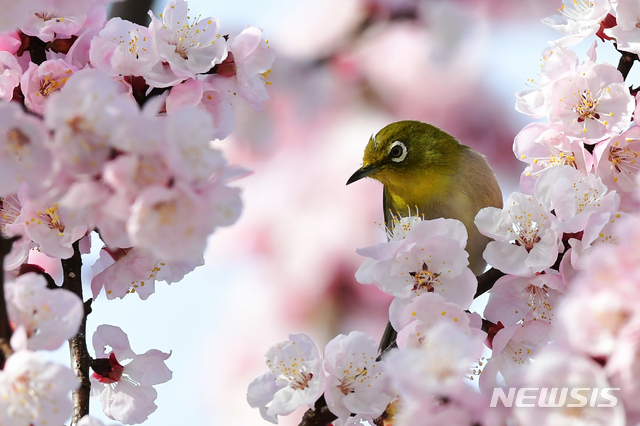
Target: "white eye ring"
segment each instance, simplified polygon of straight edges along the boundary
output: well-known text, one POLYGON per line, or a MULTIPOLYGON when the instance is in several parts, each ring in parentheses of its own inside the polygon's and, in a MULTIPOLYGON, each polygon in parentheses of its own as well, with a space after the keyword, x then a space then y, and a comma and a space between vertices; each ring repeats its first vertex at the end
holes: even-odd
POLYGON ((389 149, 389 155, 393 149, 397 146, 400 146, 402 149, 402 154, 398 157, 391 158, 391 160, 398 163, 404 161, 406 157, 407 153, 407 149, 403 142, 398 141, 394 141, 396 142, 393 142, 389 149))

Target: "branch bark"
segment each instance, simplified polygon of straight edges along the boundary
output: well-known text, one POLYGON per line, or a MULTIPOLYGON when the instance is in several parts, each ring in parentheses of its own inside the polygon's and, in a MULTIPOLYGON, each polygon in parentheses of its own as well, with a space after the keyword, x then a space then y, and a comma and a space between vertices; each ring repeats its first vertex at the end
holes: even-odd
POLYGON ((499 270, 494 268, 491 268, 477 277, 478 284, 474 299, 480 296, 491 289, 497 280, 506 274, 499 270))
MULTIPOLYGON (((72 393, 73 409, 71 421, 72 426, 76 425, 81 418, 89 413, 89 403, 91 383, 89 377, 89 368, 91 361, 88 351, 86 341, 86 322, 87 316, 90 311, 91 299, 85 303, 85 314, 79 330, 76 336, 69 341, 72 369, 80 381, 80 388, 72 393)), ((61 288, 71 291, 77 295, 83 300, 81 275, 82 261, 81 254, 79 248, 79 240, 73 244, 74 254, 70 259, 61 259, 63 270, 64 281, 61 288)))
POLYGON ((4 258, 10 253, 13 242, 17 241, 20 237, 5 238, 0 232, 0 369, 4 368, 4 364, 6 360, 13 352, 10 345, 10 340, 12 333, 8 316, 8 312, 5 299, 4 288, 4 258))
POLYGON ((625 81, 635 61, 639 59, 638 55, 636 54, 618 50, 616 44, 616 50, 622 55, 619 61, 619 63, 617 68, 621 73, 625 81))
POLYGON ((154 2, 153 0, 128 0, 122 2, 114 3, 109 13, 110 17, 119 17, 121 18, 146 27, 150 21, 150 17, 148 16, 148 12, 154 2))
POLYGON ((299 426, 326 426, 338 418, 332 412, 328 408, 323 394, 315 403, 314 409, 310 409, 306 411, 299 426))

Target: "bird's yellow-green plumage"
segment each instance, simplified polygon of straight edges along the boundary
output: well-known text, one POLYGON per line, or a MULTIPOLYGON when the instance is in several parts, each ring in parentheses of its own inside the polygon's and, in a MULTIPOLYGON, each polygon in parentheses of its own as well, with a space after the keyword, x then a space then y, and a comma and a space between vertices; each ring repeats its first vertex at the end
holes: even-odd
MULTIPOLYGON (((469 236, 466 249, 469 254, 469 266, 476 275, 481 274, 486 265, 482 254, 489 240, 477 230, 473 220, 480 209, 491 206, 502 208, 502 195, 496 177, 483 155, 459 143, 455 138, 434 126, 416 121, 401 121, 387 125, 371 138, 365 149, 362 167, 349 178, 347 185, 368 176, 384 183, 383 203, 386 226, 391 229, 394 218, 418 214, 426 219, 445 218, 459 219, 465 225, 469 236)), ((380 350, 385 351, 395 338, 395 332, 389 322, 380 343, 380 350)))
POLYGON ((385 222, 390 226, 394 216, 406 216, 418 213, 428 220, 441 217, 457 219, 464 223, 469 234, 467 249, 470 255, 470 266, 474 273, 480 274, 486 265, 482 253, 489 239, 478 232, 473 221, 478 211, 486 206, 502 207, 502 195, 494 173, 483 156, 470 148, 459 143, 455 138, 434 126, 416 121, 401 121, 387 125, 371 138, 365 149, 362 168, 349 179, 348 184, 367 176, 380 181, 384 186, 384 200, 385 222))

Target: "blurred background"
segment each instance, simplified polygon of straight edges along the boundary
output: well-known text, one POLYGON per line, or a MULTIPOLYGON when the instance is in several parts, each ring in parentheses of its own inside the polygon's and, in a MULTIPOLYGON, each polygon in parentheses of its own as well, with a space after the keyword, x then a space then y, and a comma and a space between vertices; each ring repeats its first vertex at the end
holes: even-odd
MULTIPOLYGON (((268 86, 270 98, 260 113, 244 105, 235 105, 236 128, 230 137, 216 143, 233 163, 253 169, 253 175, 236 182, 243 189, 244 211, 236 226, 216 232, 210 239, 205 264, 176 285, 156 284, 156 293, 143 302, 132 294, 122 300, 107 301, 101 294, 87 323, 89 336, 101 322, 120 326, 129 336, 133 350, 140 354, 152 348, 173 352, 167 363, 174 373, 171 382, 157 386, 159 408, 144 425, 265 425, 258 412, 246 403, 246 389, 251 380, 266 371, 263 354, 273 344, 298 331, 310 334, 321 348, 335 335, 360 329, 379 339, 386 323, 390 298, 373 286, 358 285, 353 276, 363 260, 354 250, 386 240, 382 228, 382 185, 370 179, 345 187, 347 179, 361 164, 363 150, 370 136, 390 122, 405 119, 421 120, 436 125, 487 156, 499 179, 505 198, 516 189, 523 164, 515 159, 511 148, 515 134, 532 120, 514 111, 514 92, 526 89, 525 80, 536 77, 542 50, 560 36, 540 22, 541 18, 558 12, 560 0, 447 0, 270 0, 189 0, 192 16, 221 18, 223 32, 233 36, 249 24, 260 26, 276 55, 268 86)), ((117 3, 111 13, 144 24, 149 3, 157 16, 168 1, 137 1, 117 3)), ((282 425, 298 425, 304 409, 280 420, 282 425)), ((609 45, 602 58, 617 65, 616 53, 609 45)), ((587 40, 575 48, 581 57, 592 42, 587 40)), ((104 419, 98 402, 93 401, 92 414, 104 419)), ((87 267, 86 286, 92 277, 87 267)))

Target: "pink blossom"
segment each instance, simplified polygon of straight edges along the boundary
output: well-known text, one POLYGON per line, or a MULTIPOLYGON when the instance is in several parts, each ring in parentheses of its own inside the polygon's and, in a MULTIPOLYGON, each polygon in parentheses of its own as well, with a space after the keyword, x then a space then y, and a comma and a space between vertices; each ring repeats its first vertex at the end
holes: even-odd
POLYGON ((230 51, 229 56, 235 66, 235 80, 238 94, 255 110, 262 110, 262 102, 268 99, 268 95, 265 86, 270 84, 267 80, 275 55, 268 45, 268 41, 264 41, 262 37, 262 30, 254 26, 248 26, 230 42, 229 47, 230 51))
POLYGON ((114 129, 129 117, 135 117, 138 113, 138 105, 127 95, 122 93, 116 82, 98 70, 85 69, 73 74, 62 89, 49 99, 45 115, 45 121, 48 127, 55 131, 52 147, 59 167, 70 175, 94 175, 99 173, 104 162, 108 160, 111 153, 111 142, 116 136, 114 129))
POLYGON ((593 151, 597 161, 595 172, 607 187, 623 193, 637 190, 638 166, 635 161, 640 153, 640 127, 635 125, 619 135, 616 135, 607 140, 597 144, 593 151))
POLYGON ((171 180, 173 170, 169 168, 166 152, 161 154, 159 151, 141 155, 131 154, 123 154, 105 164, 104 171, 104 180, 111 188, 113 192, 125 198, 123 202, 129 201, 129 205, 132 204, 136 196, 147 187, 152 185, 167 186, 171 180))
POLYGON ((79 0, 64 0, 60 1, 40 1, 40 5, 31 6, 35 13, 29 15, 28 19, 24 23, 20 24, 20 28, 26 35, 35 36, 46 42, 52 41, 56 38, 68 38, 79 33, 80 30, 84 25, 91 8, 105 8, 100 0, 81 1, 79 0))
POLYGON ((640 20, 640 4, 635 0, 618 0, 612 3, 615 10, 616 26, 604 30, 605 34, 615 39, 618 48, 622 51, 640 54, 640 36, 637 25, 640 20))
POLYGON ((96 299, 104 287, 107 299, 121 298, 130 293, 137 293, 141 299, 146 300, 155 290, 155 280, 166 281, 170 284, 179 281, 196 267, 204 264, 204 259, 200 259, 197 263, 179 262, 164 262, 136 247, 129 249, 120 249, 116 250, 117 255, 112 254, 104 247, 100 252, 100 257, 92 267, 92 271, 96 274, 91 283, 93 298, 96 299))
MULTIPOLYGON (((107 22, 106 8, 97 6, 90 9, 87 13, 86 19, 83 27, 78 30, 77 37, 71 46, 65 57, 65 60, 79 69, 85 68, 88 64, 90 60, 90 46, 92 39, 98 35, 107 22)), ((102 3, 106 2, 103 0, 97 0, 102 3)))
MULTIPOLYGON (((0 232, 5 237, 21 236, 24 235, 24 225, 14 228, 11 233, 12 226, 20 214, 22 207, 17 194, 0 199, 0 232), (6 229, 9 224, 9 230, 6 229)), ((32 241, 24 237, 13 243, 11 251, 8 256, 4 258, 4 266, 5 272, 16 269, 28 259, 30 250, 32 247, 32 241)))
POLYGON ((55 350, 77 333, 84 315, 84 306, 79 297, 67 290, 61 289, 48 289, 46 280, 43 276, 35 273, 28 273, 18 277, 15 281, 8 282, 5 286, 7 305, 10 320, 15 328, 24 332, 28 339, 28 349, 33 350, 41 349, 55 350))
POLYGON ((109 20, 107 24, 91 42, 90 57, 92 65, 110 75, 135 76, 145 76, 159 62, 160 58, 151 39, 148 28, 133 23, 116 17, 109 20))
POLYGON ((580 239, 574 238, 569 238, 568 243, 573 248, 564 255, 570 258, 571 266, 578 270, 584 269, 586 266, 585 260, 593 248, 601 244, 619 244, 620 231, 624 231, 617 224, 619 220, 624 220, 628 215, 622 212, 616 212, 612 213, 604 213, 597 215, 591 217, 587 223, 580 239))
POLYGON ((18 104, 13 102, 8 104, 0 103, 0 170, 2 170, 2 178, 0 182, 0 196, 8 196, 17 192, 22 183, 27 183, 29 193, 38 194, 46 184, 51 170, 51 157, 47 146, 49 142, 49 135, 41 121, 31 115, 26 114, 18 104))
POLYGON ((227 54, 227 48, 226 41, 220 35, 220 24, 219 19, 194 17, 190 15, 187 2, 183 0, 173 0, 168 3, 160 17, 162 21, 150 14, 152 21, 149 27, 153 41, 161 58, 170 64, 171 70, 180 78, 195 78, 196 74, 206 73, 215 65, 222 62, 227 54))
POLYGON ((445 322, 455 327, 460 331, 468 335, 479 333, 483 334, 480 330, 471 328, 469 315, 454 303, 446 301, 439 293, 423 293, 409 301, 400 303, 398 298, 394 299, 390 308, 390 321, 395 330, 398 330, 397 344, 400 349, 404 349, 408 347, 414 348, 419 346, 423 343, 426 330, 430 329, 440 323, 445 322))
POLYGON ((545 18, 542 22, 566 35, 552 43, 561 46, 570 46, 578 43, 585 38, 594 35, 600 28, 600 23, 611 10, 610 0, 576 0, 562 5, 560 9, 561 15, 555 15, 545 18))
POLYGON ((196 261, 201 258, 207 243, 207 237, 216 228, 212 220, 210 207, 205 199, 185 185, 176 185, 171 188, 152 186, 142 191, 132 207, 131 216, 127 224, 127 230, 135 245, 145 249, 149 253, 166 260, 191 260, 196 261))
POLYGON ((591 155, 583 146, 581 140, 571 140, 547 124, 543 123, 531 123, 523 128, 514 139, 513 151, 518 159, 528 164, 521 176, 520 183, 520 190, 526 194, 533 194, 533 188, 538 177, 550 168, 559 165, 568 165, 577 169, 583 177, 592 170, 593 160, 591 155))
MULTIPOLYGON (((603 398, 601 392, 597 393, 592 404, 591 399, 594 388, 600 389, 613 387, 606 379, 603 369, 593 360, 554 344, 541 351, 526 372, 521 387, 547 388, 550 393, 552 388, 558 388, 556 395, 549 394, 548 398, 553 398, 553 402, 561 402, 559 407, 546 406, 524 407, 514 407, 514 413, 518 424, 525 426, 547 426, 564 424, 581 425, 594 425, 621 426, 625 424, 624 406, 619 403, 611 407, 611 401, 603 398), (562 388, 567 388, 566 392, 575 389, 581 398, 580 400, 569 393, 564 400, 561 396, 562 388)), ((615 392, 609 394, 615 396, 615 392)))
POLYGON ((167 151, 166 157, 175 176, 187 182, 203 182, 213 175, 220 174, 228 164, 223 156, 221 151, 212 147, 211 142, 214 137, 214 131, 212 119, 205 110, 197 108, 183 108, 167 117, 166 127, 167 151))
POLYGON ((16 352, 8 358, 0 374, 0 421, 3 425, 12 426, 23 426, 27 424, 62 424, 71 416, 72 404, 70 397, 70 391, 77 389, 79 385, 78 379, 68 367, 44 361, 41 356, 30 351, 22 350, 16 352))
POLYGON ((385 358, 390 376, 394 387, 401 396, 405 394, 414 394, 445 395, 451 390, 458 388, 466 375, 470 373, 470 366, 479 359, 482 351, 482 341, 484 337, 480 334, 467 335, 451 322, 441 322, 426 330, 424 334, 422 344, 416 348, 407 348, 403 350, 393 350, 388 353, 385 358))
MULTIPOLYGON (((585 353, 595 357, 605 357, 611 355, 617 346, 619 337, 622 333, 637 332, 640 326, 638 308, 629 297, 622 292, 617 291, 621 283, 616 283, 615 287, 603 285, 599 288, 584 289, 568 296, 559 314, 565 328, 568 340, 571 344, 585 353)), ((584 285, 585 276, 581 274, 573 284, 574 289, 584 285)), ((588 273, 595 268, 591 267, 582 273, 588 273)), ((589 259, 594 260, 593 255, 589 259)))
POLYGON ((492 355, 484 367, 480 376, 479 385, 485 394, 491 394, 492 390, 497 384, 497 374, 500 373, 508 386, 517 383, 541 348, 547 345, 551 328, 549 322, 532 320, 527 322, 510 325, 501 329, 496 333, 491 342, 492 355))
POLYGON ((66 259, 73 255, 72 244, 84 236, 88 230, 86 224, 72 222, 72 214, 68 209, 60 208, 57 203, 45 204, 36 199, 27 199, 21 193, 20 198, 22 209, 20 214, 12 225, 8 225, 7 229, 11 232, 18 232, 23 231, 26 237, 33 241, 41 251, 51 257, 66 259))
POLYGON ((0 99, 7 101, 13 100, 13 94, 14 90, 19 84, 22 73, 22 69, 17 60, 10 52, 0 51, 0 99))
POLYGON ((561 297, 563 285, 561 276, 553 270, 547 270, 546 272, 532 277, 522 277, 507 275, 498 279, 490 291, 490 298, 484 312, 484 318, 495 323, 501 322, 507 326, 531 320, 536 320, 551 323, 561 297))
POLYGON ((25 105, 32 111, 40 115, 44 114, 46 102, 49 97, 52 93, 61 89, 73 73, 77 71, 77 68, 68 64, 62 59, 44 61, 40 66, 30 62, 29 69, 22 75, 21 82, 21 89, 24 96, 25 105))
POLYGON ((12 31, 23 25, 30 19, 32 14, 39 8, 51 3, 47 0, 35 0, 27 2, 17 1, 9 1, 5 0, 0 3, 3 12, 0 16, 0 31, 12 31))
POLYGON ((156 409, 155 400, 158 394, 153 386, 166 382, 172 378, 172 373, 165 364, 165 360, 169 358, 171 354, 152 349, 140 355, 135 354, 131 349, 127 335, 120 328, 109 325, 99 325, 93 336, 93 345, 96 356, 94 373, 91 379, 92 384, 91 397, 99 397, 104 413, 110 418, 125 424, 138 424, 146 420, 156 409), (127 364, 122 366, 121 362, 130 359, 127 364))
POLYGON ((512 193, 507 201, 503 210, 491 207, 482 209, 475 218, 475 223, 481 233, 495 239, 488 244, 483 256, 489 264, 505 273, 526 277, 542 271, 553 265, 559 252, 559 237, 554 227, 556 218, 532 196, 528 196, 520 193, 512 193))
POLYGON ((18 31, 4 31, 0 33, 0 51, 5 51, 13 55, 18 51, 21 45, 20 35, 18 31))
POLYGON ((401 426, 411 426, 415 425, 426 426, 438 426, 443 425, 460 426, 480 424, 494 425, 505 424, 506 415, 497 408, 489 408, 489 401, 473 387, 462 383, 454 390, 444 393, 438 393, 434 395, 401 395, 399 409, 394 418, 394 425, 401 426))
POLYGON ((548 109, 545 100, 548 95, 550 84, 569 72, 574 71, 578 66, 579 62, 576 53, 569 49, 566 49, 556 45, 554 48, 547 48, 542 51, 542 61, 539 81, 531 78, 528 82, 533 88, 516 93, 516 111, 520 112, 534 118, 540 118, 547 115, 548 109))
MULTIPOLYGON (((81 223, 90 228, 99 228, 101 240, 112 247, 132 247, 131 242, 126 231, 126 221, 129 217, 129 209, 132 201, 126 198, 118 197, 103 180, 99 181, 91 179, 82 179, 71 183, 71 185, 58 188, 64 195, 58 205, 63 209, 72 212, 75 223, 81 223)), ((71 180, 70 176, 65 178, 71 180)))
POLYGON ((205 109, 213 120, 213 127, 214 129, 213 138, 222 140, 228 136, 233 129, 234 123, 234 114, 230 103, 227 99, 227 79, 216 75, 206 77, 205 81, 189 79, 184 82, 173 87, 166 101, 166 107, 168 115, 173 115, 180 109, 184 107, 193 107, 197 106, 205 109))
POLYGON ((301 406, 312 406, 325 390, 326 381, 324 367, 324 361, 321 357, 317 346, 310 337, 303 333, 289 335, 289 340, 282 341, 272 346, 266 353, 266 363, 269 370, 249 384, 247 395, 247 401, 252 408, 259 408, 263 418, 273 423, 278 423, 278 415, 288 415, 301 406))
POLYGON ((625 410, 636 414, 640 413, 640 402, 637 397, 640 387, 639 375, 640 371, 640 341, 637 333, 625 333, 620 336, 620 341, 615 351, 607 361, 605 367, 605 371, 612 386, 620 388, 618 397, 621 397, 624 403, 625 410))
POLYGON ((461 222, 451 219, 436 219, 434 220, 425 220, 414 225, 403 240, 383 243, 357 250, 358 254, 368 257, 356 274, 356 279, 363 284, 375 283, 380 289, 391 295, 404 298, 426 292, 433 291, 443 296, 445 300, 453 302, 465 309, 471 304, 477 283, 474 275, 468 267, 468 255, 464 249, 467 238, 466 230, 461 222))
POLYGON ((569 136, 597 139, 623 130, 630 124, 631 116, 635 107, 635 102, 624 82, 621 73, 612 65, 605 63, 595 63, 589 60, 576 69, 565 74, 550 85, 548 95, 545 102, 548 107, 548 118, 550 123, 569 136))
POLYGON ((377 353, 377 343, 371 336, 355 330, 348 335, 338 335, 328 343, 324 350, 325 368, 328 374, 326 385, 325 397, 329 410, 339 417, 332 423, 336 426, 342 426, 348 419, 351 413, 376 418, 384 412, 392 398, 391 392, 388 387, 388 379, 385 373, 385 361, 376 361, 377 353))
POLYGON ((608 192, 607 187, 603 184, 601 179, 592 174, 582 176, 579 171, 572 167, 566 166, 553 168, 538 178, 534 190, 536 197, 547 210, 553 210, 558 220, 557 230, 567 233, 576 233, 584 230, 589 220, 594 216, 605 213, 611 213, 617 210, 619 205, 619 195, 614 191, 608 192))

